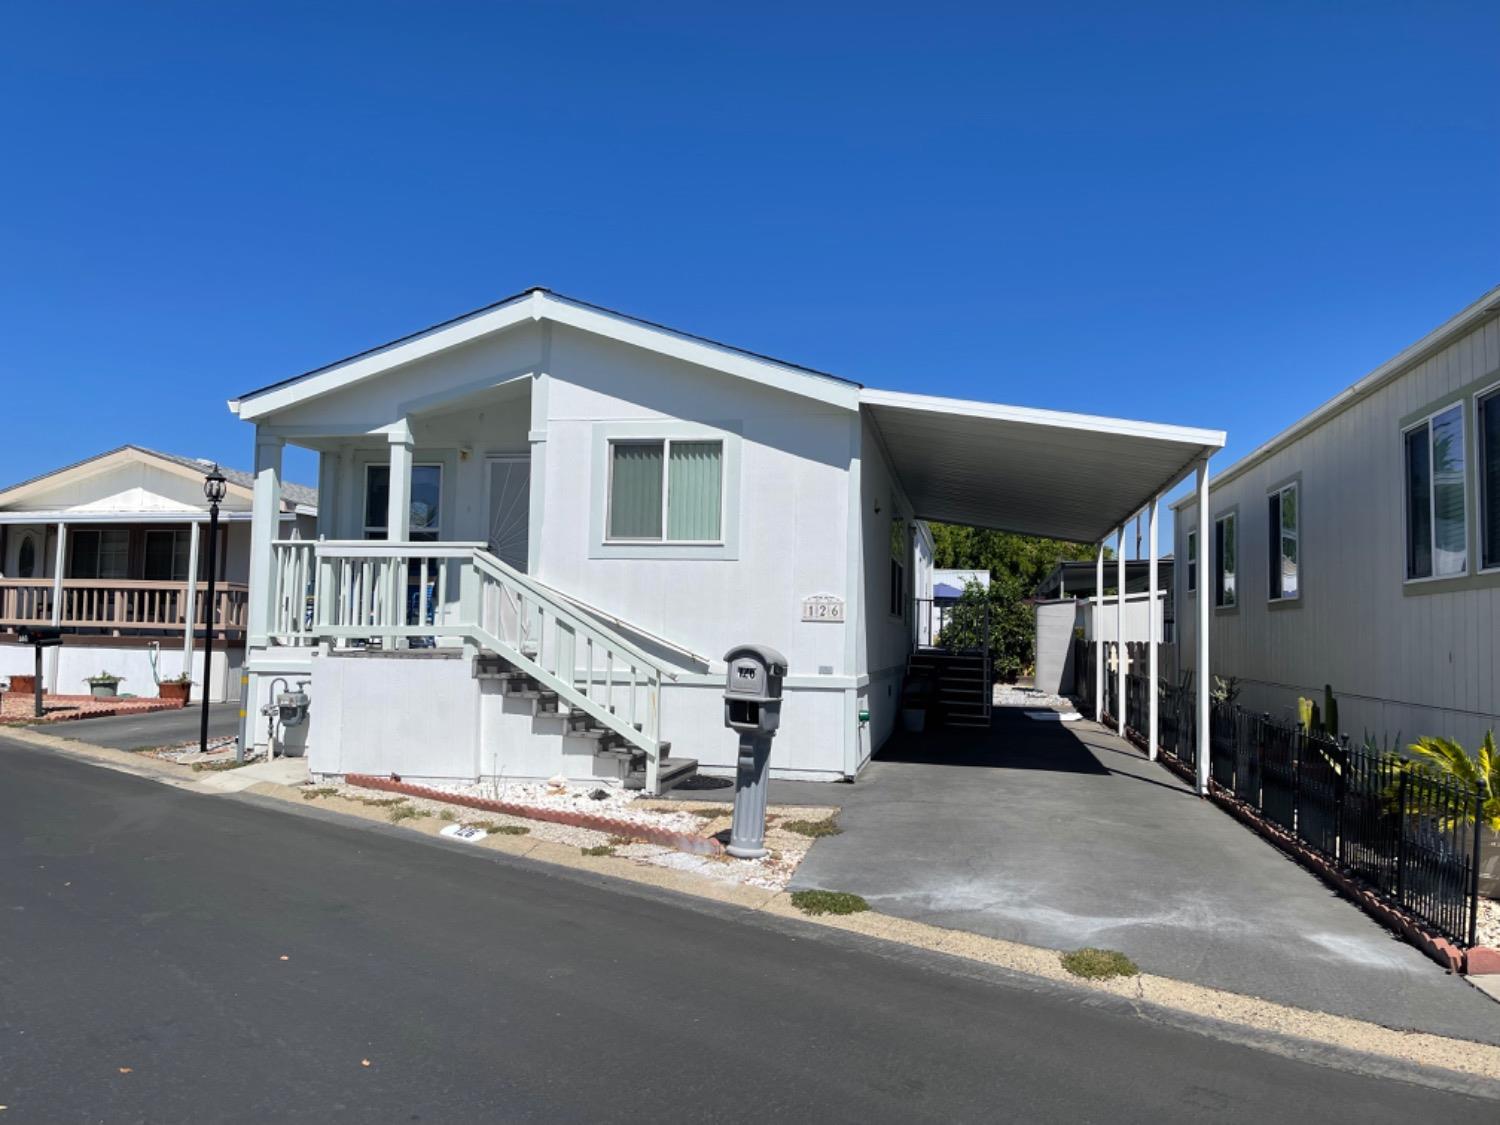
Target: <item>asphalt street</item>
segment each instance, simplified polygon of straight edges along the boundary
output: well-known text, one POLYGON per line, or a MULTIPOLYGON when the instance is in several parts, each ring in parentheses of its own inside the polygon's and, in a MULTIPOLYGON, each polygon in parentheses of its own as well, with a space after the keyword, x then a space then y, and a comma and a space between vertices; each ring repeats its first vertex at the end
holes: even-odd
POLYGON ((1495 1119, 1494 1101, 1302 1061, 1147 1018, 1115 1000, 986 972, 959 961, 415 836, 237 798, 201 796, 0 739, 0 1101, 5 1125, 42 1121, 780 1121, 1355 1122, 1495 1119))

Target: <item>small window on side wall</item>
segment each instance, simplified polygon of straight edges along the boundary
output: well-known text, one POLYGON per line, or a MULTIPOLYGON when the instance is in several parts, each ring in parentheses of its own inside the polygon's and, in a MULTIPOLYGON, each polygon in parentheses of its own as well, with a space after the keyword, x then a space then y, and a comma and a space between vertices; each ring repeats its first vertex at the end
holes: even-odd
POLYGON ((1299 558, 1300 554, 1299 515, 1299 489, 1295 482, 1273 492, 1268 497, 1269 596, 1270 600, 1292 600, 1300 597, 1299 558))
POLYGON ((1237 603, 1237 520, 1234 513, 1219 517, 1215 522, 1214 578, 1214 605, 1220 608, 1234 607, 1237 603))
POLYGON ((1404 452, 1406 528, 1406 576, 1408 580, 1463 575, 1468 567, 1467 549, 1463 407, 1460 403, 1435 414, 1403 434, 1404 452))
POLYGON ((1481 524, 1481 566, 1486 569, 1500 568, 1500 387, 1478 398, 1476 419, 1479 443, 1479 504, 1481 524))
POLYGON ((1188 530, 1186 540, 1186 587, 1188 594, 1197 591, 1197 530, 1188 530))

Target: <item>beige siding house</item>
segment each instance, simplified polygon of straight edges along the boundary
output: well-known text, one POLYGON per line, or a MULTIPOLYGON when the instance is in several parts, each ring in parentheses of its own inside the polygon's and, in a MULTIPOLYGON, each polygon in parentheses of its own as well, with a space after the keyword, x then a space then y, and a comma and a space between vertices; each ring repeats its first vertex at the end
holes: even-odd
POLYGON ((1243 705, 1279 716, 1294 715, 1298 696, 1320 697, 1327 683, 1339 698, 1340 726, 1356 741, 1368 733, 1405 742, 1424 734, 1451 736, 1472 747, 1489 728, 1500 728, 1500 292, 1498 288, 1219 475, 1210 490, 1210 527, 1201 534, 1192 496, 1175 504, 1176 588, 1184 669, 1194 668, 1196 598, 1212 599, 1211 668, 1214 675, 1240 678, 1243 705))

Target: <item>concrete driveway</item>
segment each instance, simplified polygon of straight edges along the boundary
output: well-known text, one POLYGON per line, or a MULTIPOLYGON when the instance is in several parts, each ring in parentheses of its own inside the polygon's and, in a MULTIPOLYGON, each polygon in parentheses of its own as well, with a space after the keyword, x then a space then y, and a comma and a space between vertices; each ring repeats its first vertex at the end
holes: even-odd
POLYGON ((1405 1027, 1500 1043, 1500 1005, 1387 932, 1308 873, 1122 741, 1090 722, 1042 723, 1025 718, 1018 709, 998 708, 989 731, 940 730, 921 736, 897 735, 852 787, 773 785, 773 802, 809 798, 843 805, 843 835, 819 841, 793 882, 794 887, 847 890, 861 894, 879 911, 929 923, 1047 947, 1100 946, 1124 951, 1147 971, 1294 1005, 1405 1027))

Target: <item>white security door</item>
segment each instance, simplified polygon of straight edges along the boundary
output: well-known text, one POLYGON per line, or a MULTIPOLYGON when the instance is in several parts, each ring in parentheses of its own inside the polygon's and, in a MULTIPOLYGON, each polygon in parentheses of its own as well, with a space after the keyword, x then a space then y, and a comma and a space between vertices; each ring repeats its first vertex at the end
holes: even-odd
POLYGON ((488 458, 488 502, 489 520, 488 545, 491 553, 517 570, 525 572, 528 566, 530 489, 530 454, 518 454, 488 458))

